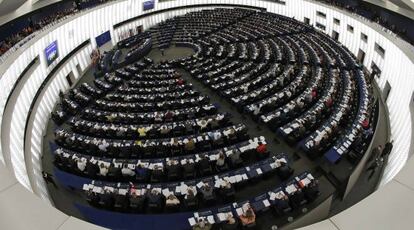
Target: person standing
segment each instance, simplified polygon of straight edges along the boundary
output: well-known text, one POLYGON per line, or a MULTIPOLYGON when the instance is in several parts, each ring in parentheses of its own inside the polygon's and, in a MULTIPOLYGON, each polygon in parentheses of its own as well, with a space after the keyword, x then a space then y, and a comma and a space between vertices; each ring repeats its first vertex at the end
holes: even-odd
POLYGON ((385 158, 385 157, 389 155, 392 150, 393 146, 393 140, 390 140, 392 141, 386 143, 383 150, 381 154, 381 157, 385 158))
POLYGON ((52 175, 44 171, 42 171, 42 176, 45 181, 47 184, 50 183, 57 189, 58 189, 58 187, 55 182, 52 175))

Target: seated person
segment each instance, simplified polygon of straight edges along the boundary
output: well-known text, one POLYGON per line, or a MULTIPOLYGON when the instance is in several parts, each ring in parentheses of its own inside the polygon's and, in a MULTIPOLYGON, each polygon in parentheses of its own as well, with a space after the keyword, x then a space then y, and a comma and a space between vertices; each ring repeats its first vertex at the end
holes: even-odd
POLYGON ((163 115, 160 113, 156 112, 154 115, 154 121, 157 123, 159 123, 163 121, 163 115))
POLYGON ((181 147, 179 142, 177 138, 172 138, 170 143, 172 155, 174 156, 175 154, 179 154, 181 151, 181 147))
POLYGON ((155 165, 152 171, 151 176, 151 180, 154 181, 161 181, 163 179, 164 175, 163 167, 159 165, 155 165))
POLYGON ((130 208, 131 207, 138 210, 143 210, 144 206, 145 199, 144 194, 141 194, 141 192, 137 190, 134 190, 130 192, 129 200, 130 204, 130 208))
POLYGON ((170 160, 166 162, 168 163, 167 164, 166 168, 167 174, 169 178, 175 178, 179 177, 180 173, 180 166, 178 160, 170 160))
POLYGON ((108 175, 110 177, 115 180, 119 180, 121 177, 121 173, 122 175, 121 169, 117 167, 112 163, 111 163, 109 168, 108 175))
POLYGON ((163 195, 156 189, 152 189, 150 193, 148 195, 148 203, 149 207, 155 208, 159 208, 158 209, 162 207, 163 199, 163 195))
POLYGON ((292 169, 290 168, 286 162, 286 160, 282 159, 278 159, 276 160, 277 172, 278 174, 281 179, 284 180, 288 178, 289 178, 292 173, 292 169))
POLYGON ((171 128, 165 125, 164 125, 160 127, 159 130, 160 134, 164 136, 166 136, 170 133, 171 129, 171 128))
POLYGON ((312 179, 310 183, 306 186, 303 189, 306 199, 310 202, 314 201, 317 197, 319 194, 319 190, 318 181, 314 179, 312 179))
POLYGON ((167 198, 165 204, 167 209, 168 208, 178 208, 179 204, 180 206, 180 200, 173 194, 169 194, 167 198))
POLYGON ((199 168, 199 172, 204 175, 204 174, 209 173, 211 173, 212 170, 211 169, 210 161, 208 155, 204 155, 198 163, 199 168))
POLYGON ((86 169, 87 173, 90 178, 95 178, 100 171, 100 169, 97 164, 92 163, 91 161, 87 161, 86 164, 86 169))
POLYGON ((103 194, 100 195, 100 203, 102 203, 102 206, 106 208, 112 208, 114 204, 114 195, 109 189, 105 189, 103 194))
POLYGON ((167 111, 164 115, 165 120, 168 121, 172 121, 174 114, 172 111, 167 111))
POLYGON ((205 184, 200 188, 200 191, 204 200, 213 200, 215 199, 214 192, 213 188, 207 183, 203 183, 205 184))
POLYGON ((79 158, 76 160, 77 164, 77 170, 82 173, 85 171, 86 165, 86 159, 82 157, 83 158, 79 158))
POLYGON ((182 163, 183 173, 185 177, 188 177, 190 175, 194 175, 195 171, 195 166, 194 162, 189 161, 191 160, 185 159, 184 160, 182 163))
POLYGON ((145 127, 140 127, 140 129, 139 127, 137 131, 139 135, 139 137, 146 137, 147 133, 147 131, 145 127))
POLYGON ((199 126, 200 131, 204 131, 207 127, 208 126, 208 122, 204 119, 203 119, 199 121, 197 121, 197 125, 199 126))
POLYGON ((300 207, 305 199, 305 198, 304 194, 300 188, 299 187, 296 191, 291 194, 290 193, 289 199, 291 203, 291 205, 295 208, 300 207))
POLYGON ((95 192, 94 193, 92 188, 88 190, 87 190, 86 194, 87 198, 87 201, 93 205, 97 205, 99 201, 100 198, 99 197, 95 192))
POLYGON ((256 147, 256 151, 259 155, 260 156, 268 154, 267 149, 267 145, 261 142, 258 142, 258 146, 256 147))
POLYGON ((208 132, 208 134, 211 140, 213 140, 213 142, 215 142, 221 139, 222 137, 222 135, 220 131, 215 131, 213 132, 208 132))
POLYGON ((197 192, 194 188, 190 187, 188 187, 187 190, 187 192, 184 197, 184 201, 187 207, 190 206, 192 206, 197 205, 198 201, 196 196, 196 192, 197 192))
POLYGON ((216 161, 216 167, 217 171, 221 171, 225 169, 226 167, 226 161, 225 163, 226 158, 225 154, 221 151, 220 152, 218 158, 216 161))
POLYGON ((114 190, 115 198, 115 207, 119 208, 124 209, 128 208, 129 204, 129 200, 126 194, 121 194, 118 189, 116 189, 114 190))
POLYGON ((241 153, 238 149, 234 149, 229 156, 229 160, 230 160, 232 166, 234 167, 243 163, 242 159, 241 158, 241 153))
POLYGON ((184 147, 187 152, 193 152, 195 149, 196 148, 195 143, 193 139, 194 138, 190 138, 186 144, 185 142, 185 147, 184 147))
POLYGON ((223 223, 222 228, 224 230, 234 230, 238 229, 238 223, 234 217, 232 216, 234 215, 227 214, 226 221, 223 223))
POLYGON ((290 208, 289 201, 289 200, 288 196, 284 193, 277 193, 275 199, 270 201, 272 202, 272 203, 278 211, 282 212, 290 208))
POLYGON ((106 167, 104 163, 101 163, 99 167, 99 174, 104 177, 107 175, 108 171, 108 167, 106 167))
POLYGON ((135 174, 134 170, 130 169, 127 164, 124 164, 122 169, 121 172, 123 177, 134 177, 135 175, 135 174))
POLYGON ((223 183, 221 184, 220 185, 220 191, 223 196, 226 197, 234 195, 234 188, 232 184, 227 179, 223 179, 223 183))
POLYGON ((140 164, 137 164, 136 168, 135 169, 136 176, 137 180, 141 180, 145 181, 147 179, 148 175, 148 169, 144 167, 140 164))
POLYGON ((256 216, 254 212, 249 203, 245 203, 242 208, 243 212, 239 217, 243 226, 246 226, 255 223, 256 219, 256 216))
POLYGON ((107 152, 107 148, 109 147, 109 143, 107 143, 105 139, 98 145, 99 150, 103 152, 107 152))
POLYGON ((212 225, 207 221, 203 218, 199 218, 198 217, 197 222, 192 228, 194 230, 208 230, 212 229, 212 225))
POLYGON ((234 143, 236 142, 238 138, 237 139, 236 131, 232 126, 225 134, 225 135, 227 138, 229 142, 234 143))
POLYGON ((220 126, 220 125, 219 121, 215 118, 213 118, 210 122, 210 126, 214 129, 221 127, 220 126))

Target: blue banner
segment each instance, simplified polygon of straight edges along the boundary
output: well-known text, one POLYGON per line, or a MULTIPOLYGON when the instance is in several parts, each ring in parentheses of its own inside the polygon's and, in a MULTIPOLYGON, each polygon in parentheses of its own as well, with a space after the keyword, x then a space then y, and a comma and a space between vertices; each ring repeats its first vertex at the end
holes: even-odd
POLYGON ((48 65, 52 64, 54 60, 56 60, 58 57, 59 56, 58 49, 57 41, 55 41, 49 45, 45 50, 45 53, 47 64, 48 65))
POLYGON ((98 48, 99 47, 103 46, 103 45, 111 40, 111 38, 110 31, 108 31, 100 35, 95 38, 98 48))
POLYGON ((147 1, 143 3, 143 10, 145 11, 149 10, 154 9, 155 5, 155 0, 149 0, 151 1, 147 1))

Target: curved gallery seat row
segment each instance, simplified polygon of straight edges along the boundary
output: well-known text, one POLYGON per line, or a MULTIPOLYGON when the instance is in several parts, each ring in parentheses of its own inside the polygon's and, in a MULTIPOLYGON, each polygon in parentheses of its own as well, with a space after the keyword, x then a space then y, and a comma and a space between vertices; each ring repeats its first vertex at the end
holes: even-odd
MULTIPOLYGON (((364 130, 371 129, 371 117, 374 101, 372 87, 353 56, 341 45, 327 36, 304 25, 291 26, 300 23, 289 21, 269 24, 269 18, 278 18, 275 20, 287 20, 283 17, 261 12, 257 12, 219 31, 192 41, 200 50, 192 57, 170 62, 189 71, 192 76, 211 88, 237 106, 240 110, 250 112, 255 119, 268 124, 281 136, 303 148, 311 158, 316 158, 326 153, 325 158, 333 163, 339 161, 343 155, 350 151, 354 142, 363 137, 364 130)), ((187 21, 195 20, 192 15, 185 15, 187 21)))
POLYGON ((266 149, 268 137, 251 136, 249 129, 255 128, 233 120, 232 115, 220 111, 220 106, 195 88, 191 81, 200 81, 236 107, 242 113, 249 113, 256 122, 266 123, 276 135, 283 137, 288 143, 297 145, 313 159, 324 155, 327 160, 335 164, 351 150, 354 144, 364 142, 366 129, 372 129, 373 92, 372 87, 353 56, 343 47, 328 37, 293 19, 273 14, 242 9, 214 9, 191 13, 170 19, 149 30, 154 46, 165 49, 172 44, 193 48, 196 53, 188 58, 164 61, 158 64, 147 58, 114 71, 61 95, 61 104, 53 115, 56 122, 55 141, 58 147, 54 152, 56 170, 77 182, 76 189, 85 191, 86 198, 94 207, 116 211, 146 213, 198 211, 188 221, 192 227, 204 218, 211 224, 226 222, 229 216, 235 216, 245 226, 255 225, 246 221, 246 212, 251 209, 256 215, 273 207, 279 216, 316 199, 319 194, 318 183, 309 172, 293 178, 292 160, 289 154, 277 154, 266 149), (256 182, 268 177, 280 184, 272 190, 265 189, 245 200, 249 185, 256 186, 256 182), (194 78, 190 81, 182 75, 182 69, 194 78))

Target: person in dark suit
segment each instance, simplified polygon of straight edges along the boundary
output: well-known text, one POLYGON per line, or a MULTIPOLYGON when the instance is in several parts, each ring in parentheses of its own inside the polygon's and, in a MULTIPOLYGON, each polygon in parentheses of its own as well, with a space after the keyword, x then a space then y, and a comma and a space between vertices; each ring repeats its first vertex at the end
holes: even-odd
POLYGON ((227 230, 235 230, 239 228, 238 223, 238 221, 231 215, 227 215, 226 221, 222 224, 222 228, 220 229, 227 230))
POLYGON ((112 163, 111 163, 109 168, 107 176, 111 177, 113 180, 118 181, 121 179, 122 175, 121 168, 115 167, 116 166, 112 163))
POLYGON ((184 203, 188 209, 189 208, 196 207, 198 205, 198 201, 196 196, 195 195, 195 190, 194 192, 193 188, 189 187, 187 190, 187 194, 184 197, 184 203))
POLYGON ((278 212, 281 213, 285 210, 289 209, 290 207, 289 203, 289 199, 287 195, 285 194, 284 194, 281 196, 276 198, 272 203, 275 207, 278 212))
POLYGON ((150 193, 148 195, 148 203, 149 207, 156 209, 158 209, 158 210, 162 208, 163 198, 162 194, 157 190, 156 189, 152 189, 150 193))
POLYGON ((99 201, 100 198, 99 197, 94 191, 93 193, 93 189, 90 189, 86 191, 87 200, 90 204, 95 205, 97 205, 99 201))
POLYGON ((136 175, 136 179, 139 181, 146 181, 148 176, 148 169, 144 167, 140 164, 138 164, 135 169, 136 175))
POLYGON ((129 200, 127 196, 122 194, 120 194, 118 189, 117 188, 114 192, 115 196, 115 207, 118 208, 122 210, 126 210, 129 206, 129 200))
POLYGON ((285 180, 289 178, 292 173, 292 169, 288 166, 286 162, 282 161, 279 162, 279 167, 277 169, 277 173, 282 180, 285 180))
POLYGON ((206 155, 201 158, 201 159, 198 163, 200 173, 203 175, 207 174, 211 172, 211 167, 209 159, 210 158, 206 155))
POLYGON ((139 196, 136 192, 132 192, 129 198, 130 207, 135 210, 140 211, 142 211, 144 208, 145 198, 146 197, 141 194, 139 196))
POLYGON ((305 186, 303 190, 306 198, 309 201, 307 202, 311 202, 313 201, 318 197, 319 193, 319 185, 318 181, 313 179, 307 186, 305 186))
POLYGON ((166 171, 167 171, 167 175, 169 179, 176 179, 180 176, 181 170, 179 163, 177 160, 171 160, 167 162, 166 171))
POLYGON ((185 161, 183 165, 182 165, 184 177, 188 178, 189 177, 195 175, 195 164, 191 162, 186 159, 185 160, 185 161))
POLYGON ((220 190, 219 191, 222 197, 227 198, 233 196, 234 196, 235 192, 234 187, 228 180, 224 179, 224 183, 220 186, 220 190))
POLYGON ((91 163, 93 162, 87 161, 86 164, 86 169, 87 175, 91 178, 96 178, 100 170, 98 165, 96 164, 91 163))
POLYGON ((151 181, 155 182, 159 182, 162 181, 163 177, 164 177, 164 173, 163 168, 162 166, 156 165, 152 171, 151 174, 151 181))
POLYGON ((304 194, 300 188, 298 188, 294 193, 290 195, 289 199, 291 203, 291 207, 292 206, 295 208, 300 207, 305 199, 305 198, 304 194))
POLYGON ((236 149, 234 149, 233 151, 232 149, 232 153, 229 156, 230 164, 231 162, 232 167, 235 167, 242 164, 243 162, 243 160, 241 158, 241 154, 240 150, 236 149))
POLYGON ((214 195, 214 191, 212 187, 207 183, 203 183, 205 184, 200 188, 200 191, 204 200, 206 201, 213 200, 215 199, 214 195))
POLYGON ((109 189, 105 189, 103 194, 100 195, 100 201, 102 204, 102 206, 108 209, 109 209, 113 208, 114 202, 114 198, 113 194, 109 189))
POLYGON ((46 183, 51 183, 56 189, 58 188, 54 180, 52 175, 44 171, 42 171, 42 176, 46 183))
POLYGON ((392 141, 386 143, 383 150, 381 154, 381 157, 385 158, 387 156, 391 153, 393 146, 393 140, 390 140, 392 141))

